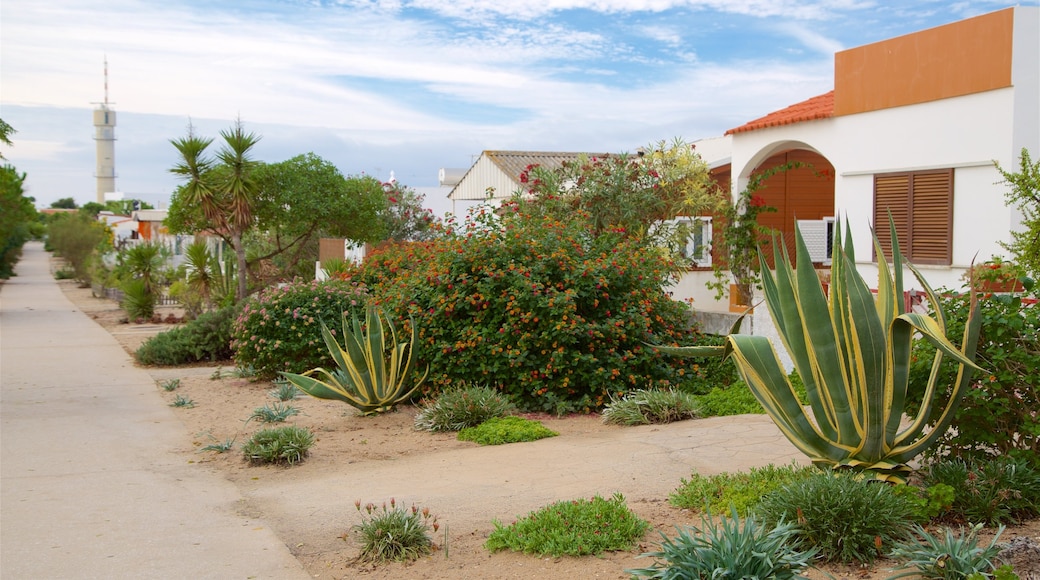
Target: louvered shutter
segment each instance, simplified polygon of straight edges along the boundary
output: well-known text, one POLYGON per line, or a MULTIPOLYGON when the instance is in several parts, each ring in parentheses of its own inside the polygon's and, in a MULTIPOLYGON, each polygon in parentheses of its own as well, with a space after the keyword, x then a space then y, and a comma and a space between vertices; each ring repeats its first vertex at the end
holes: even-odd
POLYGON ((910 234, 911 246, 909 254, 912 262, 922 264, 949 265, 952 261, 952 194, 953 169, 934 172, 920 172, 912 174, 912 184, 910 234))
POLYGON ((898 234, 898 240, 901 250, 905 255, 909 249, 908 240, 908 225, 910 213, 910 175, 906 173, 875 176, 874 223, 877 237, 886 258, 892 260, 891 235, 889 225, 889 214, 890 212, 898 234))

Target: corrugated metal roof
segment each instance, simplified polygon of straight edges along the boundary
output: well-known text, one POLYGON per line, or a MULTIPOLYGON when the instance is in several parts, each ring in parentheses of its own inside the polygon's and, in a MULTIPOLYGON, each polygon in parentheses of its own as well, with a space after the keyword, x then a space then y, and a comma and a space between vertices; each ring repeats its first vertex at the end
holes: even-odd
POLYGON ((753 131, 759 129, 793 124, 806 121, 829 118, 834 117, 834 90, 827 93, 808 99, 749 122, 741 126, 726 131, 725 135, 753 131))
POLYGON ((530 165, 539 165, 544 168, 552 170, 561 167, 565 161, 574 161, 583 155, 590 157, 605 157, 609 154, 600 153, 554 152, 497 151, 496 151, 485 151, 484 154, 504 172, 519 183, 519 175, 530 165))
POLYGON ((557 152, 513 151, 485 150, 473 165, 453 188, 448 197, 454 200, 464 200, 485 199, 485 191, 487 187, 495 187, 495 198, 508 198, 513 192, 521 187, 520 175, 530 165, 537 165, 550 170, 558 168, 566 161, 575 161, 582 156, 593 157, 606 157, 610 155, 605 153, 557 152), (488 172, 487 161, 501 172, 501 177, 488 172), (471 183, 476 179, 488 183, 471 183), (501 181, 503 177, 509 181, 501 181))

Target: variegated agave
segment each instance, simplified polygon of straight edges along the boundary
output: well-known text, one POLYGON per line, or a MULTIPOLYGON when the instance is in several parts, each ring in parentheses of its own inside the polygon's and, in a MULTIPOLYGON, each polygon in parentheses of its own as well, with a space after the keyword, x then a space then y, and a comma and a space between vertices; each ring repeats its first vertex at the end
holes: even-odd
POLYGON ((304 392, 317 398, 343 401, 365 414, 373 414, 389 410, 410 398, 425 379, 426 373, 408 389, 414 364, 417 333, 414 322, 411 326, 411 339, 407 342, 399 342, 393 324, 386 318, 388 332, 384 331, 383 316, 379 310, 371 306, 366 309, 366 320, 364 328, 355 313, 349 326, 346 312, 342 317, 344 347, 341 347, 328 327, 322 321, 322 336, 329 351, 337 365, 337 369, 330 371, 320 367, 302 374, 280 373, 291 383, 304 392))
MULTIPOLYGON (((910 469, 906 463, 929 447, 947 428, 976 367, 974 360, 981 320, 974 294, 960 349, 946 337, 946 324, 937 296, 919 270, 900 256, 898 241, 893 233, 891 268, 874 236, 879 272, 878 290, 876 298, 857 270, 851 234, 846 227, 844 246, 840 244, 840 223, 836 230, 829 297, 824 292, 813 267, 794 268, 783 244, 774 244, 776 271, 771 273, 761 252, 760 258, 765 300, 781 339, 805 385, 813 417, 802 407, 769 338, 731 333, 723 346, 687 347, 658 347, 662 352, 683 356, 732 356, 743 379, 785 436, 817 466, 867 471, 880 480, 903 482, 910 469), (935 345, 937 349, 922 405, 917 415, 904 422, 904 406, 908 390, 912 345, 915 334, 935 345), (936 317, 905 311, 902 271, 905 264, 921 285, 936 317), (959 363, 958 377, 952 387, 938 384, 939 366, 945 355, 959 363), (924 431, 928 421, 935 412, 941 413, 932 430, 924 431), (941 409, 936 402, 948 388, 949 397, 941 409)), ((812 263, 800 232, 796 232, 797 264, 812 263)))

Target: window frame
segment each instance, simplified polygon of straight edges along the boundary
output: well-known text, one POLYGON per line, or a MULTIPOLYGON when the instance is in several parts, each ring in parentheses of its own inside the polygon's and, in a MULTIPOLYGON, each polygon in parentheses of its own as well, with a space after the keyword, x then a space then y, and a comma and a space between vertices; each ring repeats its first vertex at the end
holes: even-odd
MULTIPOLYGON (((952 264, 953 234, 954 168, 945 169, 881 173, 873 175, 873 199, 872 203, 874 229, 879 243, 887 258, 891 259, 891 237, 889 225, 889 209, 896 227, 901 253, 913 264, 948 266, 952 264)), ((876 263, 878 258, 876 247, 872 252, 872 259, 876 263)))

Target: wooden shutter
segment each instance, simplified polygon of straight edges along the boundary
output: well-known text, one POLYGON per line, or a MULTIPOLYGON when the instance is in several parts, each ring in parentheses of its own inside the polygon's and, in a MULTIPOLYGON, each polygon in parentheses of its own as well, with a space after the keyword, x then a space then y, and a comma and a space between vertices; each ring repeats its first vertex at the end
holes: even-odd
MULTIPOLYGON (((877 238, 886 258, 892 260, 892 253, 889 214, 891 214, 896 230, 901 251, 906 254, 909 248, 908 239, 908 225, 910 214, 910 174, 906 173, 894 174, 876 175, 874 185, 874 217, 873 221, 877 238)), ((875 262, 878 257, 874 255, 875 262)))
POLYGON ((949 265, 952 261, 952 241, 953 169, 935 171, 897 173, 876 175, 874 181, 874 223, 880 245, 887 259, 891 260, 891 238, 888 216, 890 212, 896 228, 901 252, 912 262, 922 264, 949 265))
POLYGON ((911 220, 910 240, 911 238, 910 258, 913 263, 947 265, 952 263, 952 211, 953 173, 952 169, 935 172, 921 172, 912 174, 911 220))

